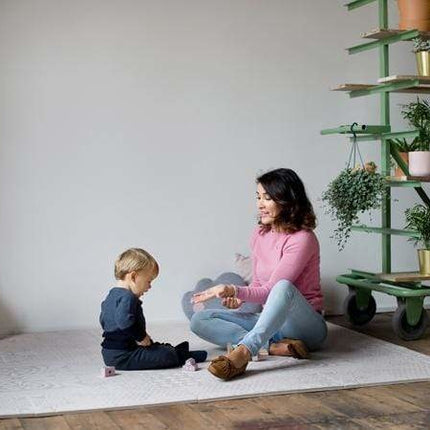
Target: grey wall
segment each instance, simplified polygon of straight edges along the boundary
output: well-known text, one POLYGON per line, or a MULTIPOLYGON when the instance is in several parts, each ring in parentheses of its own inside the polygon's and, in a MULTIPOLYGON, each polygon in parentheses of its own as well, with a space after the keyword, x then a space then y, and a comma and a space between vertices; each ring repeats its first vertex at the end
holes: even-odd
MULTIPOLYGON (((333 224, 323 212, 318 198, 329 180, 344 166, 349 148, 344 137, 320 137, 320 129, 354 121, 377 123, 378 97, 349 100, 346 95, 327 91, 330 87, 343 82, 374 82, 378 72, 376 51, 349 58, 343 48, 360 42, 359 33, 377 27, 375 4, 348 14, 341 1, 243 0, 118 0, 0 0, 0 332, 44 330, 96 326, 100 301, 113 283, 112 268, 117 253, 132 245, 147 248, 161 263, 161 275, 143 303, 149 321, 183 319, 179 298, 200 278, 233 269, 234 252, 248 253, 248 239, 255 222, 254 195, 256 173, 285 165, 294 169, 302 176, 319 217, 318 233, 322 251, 322 274, 328 312, 339 312, 346 289, 335 284, 335 276, 351 267, 378 271, 378 237, 356 234, 347 249, 340 254, 330 237, 333 224)), ((409 44, 392 48, 393 73, 414 73, 414 66, 409 44)), ((414 270, 416 263, 412 246, 396 239, 394 257, 396 270, 414 270)), ((401 227, 402 207, 416 200, 411 191, 401 190, 402 203, 395 203, 394 220, 401 227)), ((361 146, 366 159, 379 159, 376 143, 366 143, 361 146)), ((397 103, 408 101, 408 96, 393 95, 393 121, 401 126, 397 103)), ((377 298, 381 308, 389 308, 394 302, 383 296, 377 298)), ((393 26, 398 21, 393 7, 393 26)))

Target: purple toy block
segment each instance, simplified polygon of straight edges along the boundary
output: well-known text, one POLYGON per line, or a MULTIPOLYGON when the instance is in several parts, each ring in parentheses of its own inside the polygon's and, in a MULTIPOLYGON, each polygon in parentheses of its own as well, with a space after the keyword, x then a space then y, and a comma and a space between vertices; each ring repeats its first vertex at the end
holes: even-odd
POLYGON ((188 371, 194 371, 198 370, 198 366, 193 358, 189 358, 182 367, 183 370, 188 371))
POLYGON ((110 366, 104 366, 101 371, 102 377, 108 377, 115 376, 116 373, 115 368, 116 367, 110 366))

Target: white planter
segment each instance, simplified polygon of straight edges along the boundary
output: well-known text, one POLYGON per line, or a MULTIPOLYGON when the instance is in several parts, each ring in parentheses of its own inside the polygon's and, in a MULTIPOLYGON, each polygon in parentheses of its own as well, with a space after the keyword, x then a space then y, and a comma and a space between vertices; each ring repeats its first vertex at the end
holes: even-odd
POLYGON ((430 176, 430 151, 414 151, 409 153, 409 171, 411 176, 430 176))

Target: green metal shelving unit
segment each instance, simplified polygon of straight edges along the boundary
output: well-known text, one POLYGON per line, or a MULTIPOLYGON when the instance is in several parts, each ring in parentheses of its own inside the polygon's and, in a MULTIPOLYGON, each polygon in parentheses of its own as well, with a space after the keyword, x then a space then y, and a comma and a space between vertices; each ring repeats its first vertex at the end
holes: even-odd
MULTIPOLYGON (((336 277, 336 281, 349 287, 349 294, 344 303, 345 313, 353 325, 362 325, 368 323, 376 313, 376 302, 372 295, 373 291, 389 294, 397 298, 398 307, 394 314, 392 321, 393 328, 397 335, 406 340, 418 339, 423 335, 428 323, 428 316, 423 307, 424 298, 430 295, 430 287, 422 286, 422 281, 430 280, 430 276, 423 276, 418 273, 391 273, 391 235, 415 237, 416 233, 412 231, 392 229, 391 222, 390 188, 381 206, 381 227, 353 226, 354 231, 380 234, 382 242, 382 274, 354 270, 336 277)), ((336 89, 348 91, 351 98, 377 94, 380 98, 380 125, 343 125, 336 128, 322 130, 320 134, 346 134, 354 132, 358 141, 380 140, 381 146, 381 172, 385 177, 390 177, 390 157, 393 157, 408 179, 404 181, 393 178, 387 182, 387 187, 412 187, 426 205, 430 206, 430 200, 422 186, 422 180, 410 177, 407 165, 403 161, 395 148, 390 145, 388 139, 403 137, 415 137, 418 131, 392 132, 390 124, 390 92, 430 93, 430 87, 422 86, 422 80, 417 76, 394 82, 385 82, 375 85, 348 84, 336 89)), ((348 49, 349 54, 355 54, 375 48, 379 50, 379 79, 389 77, 389 45, 401 41, 408 41, 422 33, 417 30, 398 31, 388 30, 388 13, 387 0, 355 0, 345 5, 349 11, 377 1, 378 5, 379 25, 382 33, 373 41, 358 45, 348 49)))

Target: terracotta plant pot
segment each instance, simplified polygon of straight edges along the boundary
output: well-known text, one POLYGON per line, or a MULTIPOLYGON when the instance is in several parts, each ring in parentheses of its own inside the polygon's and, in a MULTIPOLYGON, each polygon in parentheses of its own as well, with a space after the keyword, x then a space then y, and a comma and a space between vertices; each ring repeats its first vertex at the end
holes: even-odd
POLYGON ((400 16, 399 28, 403 30, 412 29, 417 29, 423 31, 430 31, 430 0, 397 0, 398 7, 400 16))
MULTIPOLYGON (((407 152, 399 152, 399 154, 403 161, 408 165, 409 157, 408 158, 409 153, 407 152)), ((395 177, 401 177, 406 175, 401 169, 398 165, 395 170, 395 177)))
POLYGON ((430 151, 414 151, 409 153, 409 171, 411 176, 415 176, 424 177, 430 176, 430 151))

